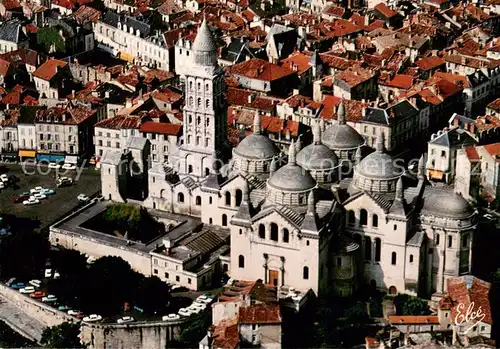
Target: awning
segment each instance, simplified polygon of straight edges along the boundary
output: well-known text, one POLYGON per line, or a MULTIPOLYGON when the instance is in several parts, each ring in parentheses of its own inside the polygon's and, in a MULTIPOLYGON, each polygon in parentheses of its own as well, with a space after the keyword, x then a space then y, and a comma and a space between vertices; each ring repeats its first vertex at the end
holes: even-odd
POLYGON ((36 157, 37 161, 45 161, 50 162, 61 163, 65 161, 65 156, 60 154, 42 154, 38 153, 36 157))
POLYGON ((433 179, 440 180, 443 178, 443 173, 442 171, 434 170, 429 170, 429 177, 433 179))
POLYGON ((19 157, 30 157, 35 158, 36 156, 36 151, 32 150, 20 150, 19 153, 19 157))
POLYGON ((120 52, 119 54, 119 58, 126 61, 131 62, 133 62, 135 58, 135 57, 130 54, 129 54, 125 52, 120 52))
POLYGON ((3 157, 12 158, 16 158, 18 157, 18 153, 16 152, 2 152, 0 155, 3 157))
POLYGON ((65 163, 72 164, 77 164, 78 162, 78 157, 76 156, 66 156, 65 159, 65 163))

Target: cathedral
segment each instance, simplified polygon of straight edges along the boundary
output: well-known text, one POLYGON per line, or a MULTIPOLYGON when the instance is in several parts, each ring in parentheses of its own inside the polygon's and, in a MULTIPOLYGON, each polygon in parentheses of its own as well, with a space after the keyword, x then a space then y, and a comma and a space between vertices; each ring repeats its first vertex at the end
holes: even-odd
POLYGON ((215 41, 207 25, 203 21, 192 47, 192 66, 186 77, 183 138, 171 155, 172 161, 167 167, 157 166, 147 171, 148 196, 144 201, 144 206, 175 213, 199 217, 204 224, 222 227, 230 230, 230 276, 235 279, 251 280, 262 279, 265 283, 319 293, 331 288, 342 296, 348 296, 360 287, 367 286, 394 294, 400 292, 424 296, 444 294, 447 278, 470 273, 473 261, 472 250, 478 215, 468 202, 450 188, 430 186, 426 181, 424 158, 419 159, 418 173, 412 174, 388 154, 384 147, 384 134, 379 134, 375 152, 362 156, 366 147, 364 138, 346 122, 343 102, 339 106, 337 123, 326 127, 322 121, 312 125, 313 142, 305 147, 292 141, 286 155, 262 132, 259 113, 255 114, 253 133, 245 138, 232 150, 227 141, 227 107, 224 97, 225 86, 223 70, 218 66, 215 41))

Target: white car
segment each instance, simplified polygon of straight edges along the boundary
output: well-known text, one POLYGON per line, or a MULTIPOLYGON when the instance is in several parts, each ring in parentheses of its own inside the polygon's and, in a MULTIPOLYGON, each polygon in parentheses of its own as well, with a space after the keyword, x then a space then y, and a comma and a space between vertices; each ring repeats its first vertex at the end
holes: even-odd
POLYGON ((34 194, 35 193, 40 193, 43 189, 43 187, 39 186, 36 187, 32 189, 30 189, 30 193, 34 194))
POLYGON ((57 169, 61 168, 61 164, 60 166, 59 164, 50 162, 48 165, 48 168, 57 169))
POLYGON ((484 215, 485 218, 489 220, 492 220, 494 218, 493 215, 492 215, 488 213, 484 215))
POLYGON ((68 310, 67 313, 68 315, 73 316, 77 316, 81 314, 79 311, 75 310, 68 310))
POLYGON ((60 277, 60 276, 59 272, 55 271, 53 277, 55 279, 59 279, 60 277))
POLYGON ((203 310, 206 309, 207 305, 205 303, 193 302, 190 307, 198 308, 203 310))
POLYGON ((168 314, 170 315, 166 315, 162 317, 162 321, 173 321, 178 320, 180 319, 180 315, 176 314, 168 314))
POLYGON ((89 201, 90 199, 87 195, 83 194, 79 194, 81 195, 78 195, 77 199, 80 201, 85 202, 89 201))
POLYGON ((26 286, 28 287, 21 288, 19 291, 20 293, 25 294, 30 294, 35 292, 36 291, 34 287, 32 286, 26 286))
POLYGON ((62 167, 62 169, 69 170, 75 170, 76 168, 77 167, 73 164, 63 164, 62 167))
POLYGON ((33 196, 35 199, 42 200, 47 198, 48 197, 44 194, 40 192, 38 193, 34 193, 33 196))
POLYGON ((5 188, 5 184, 2 182, 0 182, 0 189, 4 189, 5 188))
POLYGON ((54 295, 47 295, 46 297, 42 297, 42 302, 45 303, 52 303, 57 302, 57 297, 54 295))
POLYGON ((188 317, 192 315, 194 313, 188 308, 182 308, 180 309, 179 309, 178 313, 180 316, 184 316, 188 317))
POLYGON ((27 200, 24 200, 23 203, 25 205, 30 205, 39 204, 40 202, 39 200, 33 197, 31 197, 27 200))
POLYGON ((213 301, 214 298, 209 295, 200 295, 196 300, 196 302, 200 303, 209 304, 213 301))
POLYGON ((82 319, 85 322, 93 322, 100 321, 102 320, 102 316, 96 314, 92 314, 89 316, 87 316, 82 319))
POLYGON ((7 183, 9 180, 7 175, 6 174, 2 174, 1 176, 0 174, 0 181, 3 183, 7 183))
POLYGON ((121 324, 124 323, 133 322, 136 320, 132 317, 130 316, 127 316, 123 317, 117 320, 117 323, 121 324))
POLYGON ((37 279, 29 281, 29 284, 34 287, 39 288, 41 285, 41 281, 39 280, 35 280, 37 279))
POLYGON ((190 306, 186 309, 192 313, 190 314, 198 314, 203 311, 203 309, 196 307, 195 307, 192 305, 190 306))
POLYGON ((44 276, 45 278, 49 278, 52 277, 52 269, 45 269, 44 276))

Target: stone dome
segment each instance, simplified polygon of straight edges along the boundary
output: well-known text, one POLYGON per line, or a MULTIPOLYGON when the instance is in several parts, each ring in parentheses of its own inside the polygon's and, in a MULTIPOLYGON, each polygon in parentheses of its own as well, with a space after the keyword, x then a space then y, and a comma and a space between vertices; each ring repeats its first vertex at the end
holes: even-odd
POLYGON ((273 189, 277 189, 285 191, 307 191, 311 190, 316 186, 316 182, 312 177, 307 170, 296 164, 291 164, 289 163, 277 170, 271 177, 268 181, 268 186, 272 187, 273 189))
POLYGON ((280 151, 273 141, 264 135, 258 134, 253 133, 242 140, 235 149, 234 152, 238 155, 244 158, 251 159, 271 159, 280 153, 280 151))
POLYGON ((213 66, 217 65, 217 46, 214 39, 205 19, 200 26, 193 44, 192 49, 194 53, 195 63, 206 66, 213 66))
POLYGON ((338 166, 338 158, 334 151, 329 148, 322 143, 321 129, 319 123, 316 123, 313 127, 313 134, 314 138, 313 143, 300 150, 297 155, 297 164, 302 167, 308 170, 330 170, 338 166))
POLYGON ((345 111, 344 102, 342 101, 339 106, 337 123, 327 128, 324 133, 322 138, 322 142, 329 147, 334 150, 340 150, 355 149, 365 144, 364 138, 352 127, 346 123, 345 116, 345 111))
POLYGON ((472 206, 460 195, 454 192, 452 188, 446 189, 438 189, 432 188, 425 191, 421 214, 430 215, 444 218, 457 219, 457 220, 470 218, 475 212, 472 206))

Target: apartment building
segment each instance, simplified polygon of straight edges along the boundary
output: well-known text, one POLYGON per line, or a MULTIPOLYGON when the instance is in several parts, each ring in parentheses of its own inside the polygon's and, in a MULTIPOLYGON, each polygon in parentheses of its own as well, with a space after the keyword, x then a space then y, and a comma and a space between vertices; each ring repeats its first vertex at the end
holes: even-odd
POLYGON ((11 109, 3 111, 0 115, 0 155, 3 160, 16 160, 19 145, 18 138, 17 125, 19 117, 19 111, 11 109))
POLYGON ((151 159, 152 163, 165 163, 167 164, 171 163, 169 156, 171 150, 175 148, 182 132, 182 125, 163 122, 159 122, 147 121, 142 124, 139 130, 143 137, 149 139, 151 146, 151 159))

